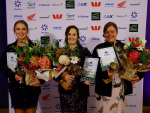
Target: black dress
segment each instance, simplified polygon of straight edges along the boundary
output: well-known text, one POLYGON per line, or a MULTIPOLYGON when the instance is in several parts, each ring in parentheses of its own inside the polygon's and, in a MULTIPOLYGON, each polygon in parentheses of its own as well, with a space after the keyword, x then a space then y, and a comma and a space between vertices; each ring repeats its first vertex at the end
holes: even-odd
MULTIPOLYGON (((89 95, 89 86, 84 84, 80 82, 80 77, 76 77, 72 83, 73 85, 71 90, 67 91, 60 86, 62 85, 59 85, 60 100, 61 102, 61 109, 62 113, 87 113, 87 99, 89 95)), ((80 45, 77 46, 80 51, 79 53, 81 60, 80 64, 79 65, 83 67, 85 56, 89 56, 90 58, 91 54, 87 48, 84 48, 80 45)))
MULTIPOLYGON (((6 57, 7 52, 15 52, 15 50, 11 48, 12 44, 15 46, 17 46, 17 41, 16 41, 13 43, 8 45, 5 50, 1 57, 0 58, 0 72, 1 72, 9 78, 9 87, 10 97, 11 95, 12 108, 17 109, 26 109, 30 108, 35 107, 37 106, 37 102, 38 102, 39 95, 41 92, 41 91, 40 87, 34 87, 27 85, 23 84, 21 89, 20 87, 19 89, 20 85, 15 79, 15 74, 12 70, 7 67, 7 55, 6 57)), ((30 48, 33 44, 31 40, 30 40, 28 40, 30 48)), ((46 81, 42 80, 39 80, 41 84, 42 84, 46 81)))

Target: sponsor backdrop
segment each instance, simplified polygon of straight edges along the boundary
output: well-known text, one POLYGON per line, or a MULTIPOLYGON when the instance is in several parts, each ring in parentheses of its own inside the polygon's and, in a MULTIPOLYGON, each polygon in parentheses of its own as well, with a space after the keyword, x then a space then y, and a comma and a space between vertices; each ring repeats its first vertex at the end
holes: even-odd
MULTIPOLYGON (((80 41, 82 45, 87 47, 92 52, 94 47, 98 44, 104 42, 105 40, 103 36, 103 28, 106 23, 110 21, 115 22, 118 27, 118 34, 117 39, 118 39, 125 43, 129 43, 131 41, 136 41, 137 36, 141 39, 145 39, 146 10, 147 8, 147 0, 93 0, 61 0, 6 0, 7 14, 7 23, 8 45, 16 40, 16 36, 14 35, 13 28, 14 23, 18 20, 23 19, 28 23, 29 27, 29 36, 31 40, 36 42, 38 38, 42 42, 49 37, 51 42, 58 40, 61 46, 64 46, 65 31, 67 26, 74 25, 78 27, 80 31, 80 41)), ((37 113, 49 113, 47 112, 53 113, 58 112, 56 113, 61 113, 58 89, 58 84, 52 80, 47 82, 41 87, 42 91, 41 95, 40 95, 37 109, 37 113)), ((139 82, 132 85, 134 90, 133 94, 127 96, 127 113, 141 113, 142 111, 142 81, 139 82)), ((95 107, 95 97, 94 84, 90 88, 90 96, 88 99, 88 113, 94 113, 95 107)), ((10 99, 9 106, 10 113, 14 113, 14 111, 11 107, 11 101, 10 99)))

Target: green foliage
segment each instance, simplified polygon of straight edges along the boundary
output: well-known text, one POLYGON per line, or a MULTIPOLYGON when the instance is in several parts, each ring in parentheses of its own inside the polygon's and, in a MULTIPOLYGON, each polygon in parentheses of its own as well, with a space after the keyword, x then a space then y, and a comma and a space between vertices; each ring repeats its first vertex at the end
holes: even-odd
POLYGON ((146 62, 150 62, 150 58, 149 53, 148 53, 144 51, 142 51, 140 57, 139 61, 141 62, 139 63, 146 64, 148 63, 146 62))

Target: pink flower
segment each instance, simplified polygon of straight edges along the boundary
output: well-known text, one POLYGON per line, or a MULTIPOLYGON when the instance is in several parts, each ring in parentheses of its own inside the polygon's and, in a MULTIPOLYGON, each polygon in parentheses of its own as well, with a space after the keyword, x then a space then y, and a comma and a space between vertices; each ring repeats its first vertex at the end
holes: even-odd
POLYGON ((136 44, 133 44, 134 49, 135 48, 140 46, 142 44, 138 43, 134 43, 136 44))

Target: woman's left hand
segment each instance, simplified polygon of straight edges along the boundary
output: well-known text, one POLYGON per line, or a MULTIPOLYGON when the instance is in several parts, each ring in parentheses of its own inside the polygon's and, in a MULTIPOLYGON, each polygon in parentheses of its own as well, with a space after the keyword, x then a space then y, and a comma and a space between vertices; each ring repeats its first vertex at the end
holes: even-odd
POLYGON ((133 78, 132 82, 136 82, 140 81, 140 78, 136 75, 134 75, 134 80, 133 78))
POLYGON ((87 79, 85 82, 86 85, 91 85, 91 84, 87 79))
POLYGON ((34 83, 29 86, 37 87, 40 87, 41 85, 40 81, 36 78, 30 78, 35 81, 34 83))

